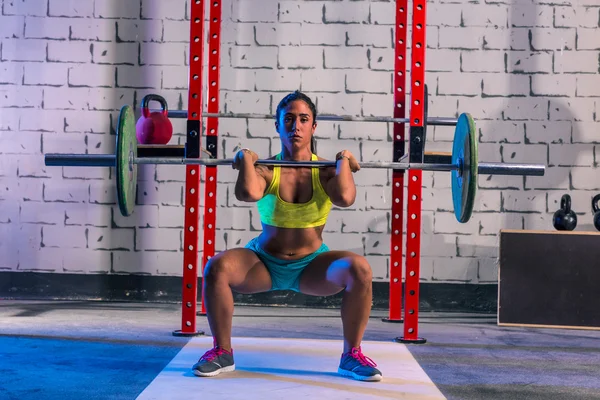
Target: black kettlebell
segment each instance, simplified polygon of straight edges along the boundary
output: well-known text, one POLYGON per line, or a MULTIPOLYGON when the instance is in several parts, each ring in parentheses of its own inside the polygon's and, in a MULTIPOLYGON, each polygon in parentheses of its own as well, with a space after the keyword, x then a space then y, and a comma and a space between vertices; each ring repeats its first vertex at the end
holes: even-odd
POLYGON ((553 224, 556 229, 560 231, 570 231, 574 230, 577 224, 577 215, 571 209, 571 200, 570 195, 566 194, 562 196, 560 209, 555 212, 553 218, 553 224))
POLYGON ((594 214, 593 216, 593 220, 595 228, 600 231, 600 204, 599 206, 600 200, 600 194, 597 194, 592 200, 592 209, 594 214))

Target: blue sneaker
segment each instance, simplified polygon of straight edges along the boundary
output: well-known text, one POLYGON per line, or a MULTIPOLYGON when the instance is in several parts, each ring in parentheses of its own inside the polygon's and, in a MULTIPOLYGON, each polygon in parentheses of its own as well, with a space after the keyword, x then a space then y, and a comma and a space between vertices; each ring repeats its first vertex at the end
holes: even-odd
POLYGON ((219 347, 214 347, 214 348, 206 352, 193 367, 193 372, 196 376, 205 377, 210 377, 215 376, 223 372, 235 371, 235 366, 233 356, 233 350, 227 351, 219 347))
POLYGON ((375 362, 363 354, 360 347, 354 347, 349 352, 342 354, 340 364, 338 371, 340 375, 352 377, 353 379, 361 381, 382 381, 382 373, 375 367, 377 366, 375 362))

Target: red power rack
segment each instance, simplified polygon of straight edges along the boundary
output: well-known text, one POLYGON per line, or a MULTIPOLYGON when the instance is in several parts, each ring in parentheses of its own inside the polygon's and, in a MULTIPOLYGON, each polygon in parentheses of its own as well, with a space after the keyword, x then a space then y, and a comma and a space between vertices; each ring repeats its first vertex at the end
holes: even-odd
MULTIPOLYGON (((424 343, 426 339, 418 338, 419 287, 421 244, 421 219, 422 171, 410 169, 408 181, 405 300, 404 305, 404 321, 402 317, 402 265, 404 198, 404 170, 392 170, 392 205, 389 316, 386 320, 390 322, 404 322, 404 336, 395 339, 401 342, 424 343)), ((196 330, 196 311, 198 284, 198 219, 200 175, 198 166, 186 166, 185 222, 183 276, 182 329, 173 333, 179 335, 196 335, 204 333, 196 330)), ((409 142, 409 162, 423 163, 424 149, 425 54, 426 50, 426 0, 414 0, 412 20, 410 129, 409 142)), ((188 141, 198 141, 201 134, 204 10, 205 1, 193 0, 191 4, 188 133, 188 141)), ((394 118, 406 117, 406 64, 407 46, 408 0, 396 0, 396 17, 394 87, 394 118)), ((219 113, 220 40, 222 0, 214 0, 209 3, 208 108, 209 113, 219 113)), ((206 167, 204 227, 204 251, 203 266, 215 254, 217 172, 216 167, 206 167)), ((394 124, 393 133, 393 161, 400 161, 405 155, 405 124, 394 124)), ((218 119, 208 118, 206 133, 207 150, 217 159, 218 119)), ((206 312, 202 300, 200 315, 206 312)))
MULTIPOLYGON (((410 170, 408 176, 407 216, 406 259, 406 272, 404 304, 404 320, 402 316, 402 263, 404 196, 404 170, 394 170, 392 177, 392 200, 390 279, 389 316, 384 320, 390 322, 404 322, 404 336, 396 338, 397 341, 407 343, 424 343, 426 339, 418 338, 419 287, 421 244, 422 182, 422 170, 410 170)), ((411 84, 409 154, 409 162, 422 163, 424 156, 424 144, 425 138, 424 125, 425 89, 426 15, 426 0, 413 0, 411 58, 410 72, 411 84)), ((405 118, 406 80, 407 28, 408 0, 397 0, 396 5, 394 91, 394 118, 405 118)), ((394 145, 393 161, 399 162, 405 155, 405 124, 395 124, 393 141, 394 145)))

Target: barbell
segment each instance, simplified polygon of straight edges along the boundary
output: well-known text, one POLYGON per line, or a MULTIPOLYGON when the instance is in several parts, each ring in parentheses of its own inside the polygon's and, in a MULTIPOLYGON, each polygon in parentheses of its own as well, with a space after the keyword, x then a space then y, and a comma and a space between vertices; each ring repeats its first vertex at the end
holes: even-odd
MULTIPOLYGON (((477 187, 477 175, 515 175, 544 176, 546 166, 537 164, 499 163, 479 163, 474 119, 468 113, 462 113, 456 121, 451 164, 435 163, 377 162, 360 162, 361 169, 378 168, 400 170, 446 171, 451 173, 454 212, 458 222, 465 223, 470 219, 473 210, 477 187)), ((233 159, 164 157, 138 157, 138 143, 136 138, 134 112, 130 106, 126 105, 121 108, 117 126, 116 154, 101 154, 97 155, 81 154, 66 154, 54 153, 45 155, 45 166, 116 167, 117 199, 121 213, 125 216, 131 215, 134 210, 137 180, 137 164, 190 165, 219 166, 233 164, 233 159)), ((295 161, 268 159, 256 160, 256 164, 287 167, 335 167, 336 161, 295 161)))

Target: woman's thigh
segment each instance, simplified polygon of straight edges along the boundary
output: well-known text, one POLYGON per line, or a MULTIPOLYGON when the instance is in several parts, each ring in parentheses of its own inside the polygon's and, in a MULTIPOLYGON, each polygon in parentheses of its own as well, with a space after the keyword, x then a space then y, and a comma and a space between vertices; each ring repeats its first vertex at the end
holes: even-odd
POLYGON ((349 268, 358 256, 357 254, 347 251, 329 251, 318 255, 304 270, 300 278, 300 291, 305 294, 317 296, 327 296, 339 293, 345 288, 348 280, 349 268))
POLYGON ((205 269, 204 274, 207 278, 207 283, 212 279, 222 278, 227 279, 230 287, 237 292, 247 294, 265 292, 271 290, 272 282, 270 273, 264 264, 256 254, 251 250, 244 248, 234 248, 220 253, 211 258, 205 269))

